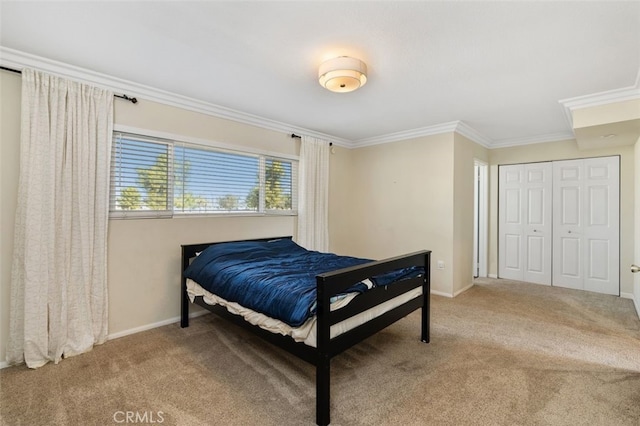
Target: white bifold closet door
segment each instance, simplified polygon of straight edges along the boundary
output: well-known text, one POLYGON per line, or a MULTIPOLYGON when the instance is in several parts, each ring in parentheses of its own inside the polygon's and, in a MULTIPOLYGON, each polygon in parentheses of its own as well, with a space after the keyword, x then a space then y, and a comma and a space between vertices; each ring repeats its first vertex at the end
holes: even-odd
POLYGON ((551 285, 552 271, 551 267, 552 255, 552 162, 499 166, 499 277, 542 284, 551 285))
POLYGON ((553 225, 554 229, 553 246, 553 285, 615 295, 619 294, 619 156, 553 162, 554 185, 553 208, 553 225))
POLYGON ((542 284, 579 289, 619 296, 619 224, 620 182, 619 177, 620 157, 607 157, 499 166, 499 234, 498 277, 542 284))

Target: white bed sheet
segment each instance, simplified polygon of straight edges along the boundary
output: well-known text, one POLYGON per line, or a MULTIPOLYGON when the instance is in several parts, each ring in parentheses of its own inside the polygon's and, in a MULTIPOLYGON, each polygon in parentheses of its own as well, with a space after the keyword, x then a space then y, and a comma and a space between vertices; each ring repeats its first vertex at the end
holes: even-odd
MULTIPOLYGON (((191 279, 187 279, 187 292, 192 302, 196 296, 202 296, 204 301, 210 305, 222 305, 231 313, 241 316, 250 323, 271 332, 291 336, 294 340, 316 348, 316 316, 310 317, 301 327, 292 327, 283 322, 224 299, 209 292, 191 279)), ((418 287, 347 319, 331 326, 330 333, 330 338, 336 337, 383 314, 404 303, 417 297, 422 294, 422 287, 418 287)), ((358 293, 352 293, 330 305, 332 311, 339 309, 349 303, 358 293)))

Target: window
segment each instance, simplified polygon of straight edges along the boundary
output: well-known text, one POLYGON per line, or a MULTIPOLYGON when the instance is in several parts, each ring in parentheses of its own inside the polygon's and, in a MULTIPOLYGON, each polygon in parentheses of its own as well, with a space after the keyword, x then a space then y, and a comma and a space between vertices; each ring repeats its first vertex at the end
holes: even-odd
POLYGON ((295 214, 297 161, 289 159, 257 154, 226 150, 205 146, 122 133, 114 133, 112 160, 110 211, 112 217, 172 217, 178 215, 203 214, 295 214))

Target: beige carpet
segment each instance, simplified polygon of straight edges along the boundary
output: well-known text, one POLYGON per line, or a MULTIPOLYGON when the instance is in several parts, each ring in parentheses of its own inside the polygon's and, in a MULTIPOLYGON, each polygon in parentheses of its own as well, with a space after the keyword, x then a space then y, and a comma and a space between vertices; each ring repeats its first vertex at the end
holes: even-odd
MULTIPOLYGON (((640 323, 630 300, 577 291, 504 281, 486 279, 455 299, 432 296, 432 340, 429 345, 419 342, 419 314, 413 314, 332 360, 332 425, 640 425, 640 323)), ((190 328, 182 329, 176 324, 107 342, 89 353, 32 371, 21 365, 0 371, 0 422, 7 425, 102 425, 125 424, 201 425, 313 425, 315 418, 314 368, 212 314, 194 319, 190 328)))

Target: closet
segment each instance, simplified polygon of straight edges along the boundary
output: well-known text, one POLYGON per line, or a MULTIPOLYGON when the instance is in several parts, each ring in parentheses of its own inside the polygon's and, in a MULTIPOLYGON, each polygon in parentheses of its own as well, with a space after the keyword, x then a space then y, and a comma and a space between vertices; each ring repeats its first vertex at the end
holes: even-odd
POLYGON ((498 267, 499 277, 541 284, 580 289, 619 296, 619 156, 499 166, 499 196, 498 267))

